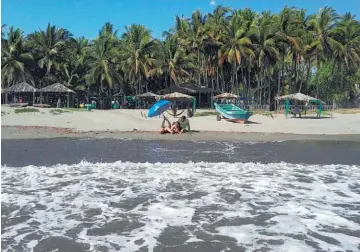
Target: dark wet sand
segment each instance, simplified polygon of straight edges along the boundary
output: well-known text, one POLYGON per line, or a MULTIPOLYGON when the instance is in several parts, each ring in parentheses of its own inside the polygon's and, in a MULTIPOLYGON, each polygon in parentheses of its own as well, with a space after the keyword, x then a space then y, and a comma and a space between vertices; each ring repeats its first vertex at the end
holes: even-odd
POLYGON ((360 135, 353 134, 347 135, 329 135, 299 134, 269 133, 250 133, 228 132, 222 132, 218 131, 214 132, 205 131, 201 132, 193 132, 182 134, 170 135, 172 134, 161 134, 157 132, 153 132, 133 131, 129 132, 117 131, 98 131, 80 132, 69 129, 62 128, 42 127, 9 126, 8 126, 1 126, 1 133, 2 139, 35 139, 58 138, 88 138, 101 139, 105 138, 116 139, 132 139, 155 140, 169 140, 200 141, 207 141, 209 142, 218 141, 287 141, 291 140, 298 141, 314 141, 318 140, 327 141, 337 141, 360 142, 360 135))
POLYGON ((332 141, 327 140, 305 141, 266 142, 226 141, 191 141, 149 140, 94 139, 66 138, 49 138, 45 139, 2 139, 1 158, 2 165, 14 166, 39 165, 70 164, 78 163, 84 160, 91 162, 112 162, 116 161, 145 162, 153 163, 158 162, 229 162, 254 162, 269 163, 280 162, 314 164, 360 164, 360 142, 332 141))

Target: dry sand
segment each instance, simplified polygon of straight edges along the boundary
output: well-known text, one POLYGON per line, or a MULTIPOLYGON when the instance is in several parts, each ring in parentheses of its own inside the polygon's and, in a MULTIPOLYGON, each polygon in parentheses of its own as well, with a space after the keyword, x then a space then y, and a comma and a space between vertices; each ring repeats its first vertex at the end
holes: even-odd
MULTIPOLYGON (((146 118, 141 116, 141 112, 147 113, 147 110, 109 110, 75 111, 54 115, 47 109, 40 108, 40 113, 27 113, 15 114, 15 109, 10 107, 2 106, 2 138, 33 138, 74 136, 134 138, 157 139, 175 139, 194 140, 206 140, 217 139, 230 140, 235 139, 250 140, 256 138, 269 140, 312 139, 355 140, 360 138, 360 114, 333 114, 331 118, 313 119, 306 119, 290 118, 286 119, 284 115, 274 115, 273 118, 269 116, 255 115, 250 118, 250 123, 246 124, 231 123, 223 120, 218 123, 214 115, 197 117, 190 118, 191 128, 196 133, 179 136, 161 136, 152 132, 158 131, 162 122, 162 118, 146 118), (22 128, 14 127, 12 126, 22 126, 22 128), (58 129, 51 129, 47 127, 56 128, 58 129)), ((171 122, 177 119, 169 117, 171 122)))

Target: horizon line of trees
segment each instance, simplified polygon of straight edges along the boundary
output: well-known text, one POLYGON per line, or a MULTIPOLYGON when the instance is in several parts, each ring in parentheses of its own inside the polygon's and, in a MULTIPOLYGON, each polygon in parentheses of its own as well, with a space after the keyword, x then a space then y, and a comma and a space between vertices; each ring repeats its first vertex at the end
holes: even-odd
POLYGON ((125 27, 125 32, 120 36, 111 23, 105 23, 94 40, 89 40, 84 37, 74 37, 68 30, 48 24, 44 30, 39 30, 27 35, 19 28, 10 27, 5 35, 2 26, 1 79, 3 88, 25 81, 39 88, 59 82, 79 91, 105 97, 121 92, 128 94, 139 94, 150 91, 156 92, 162 89, 186 83, 209 87, 221 92, 230 92, 242 95, 259 104, 272 104, 275 96, 289 93, 302 92, 324 100, 351 101, 355 99, 357 94, 357 86, 360 82, 360 23, 350 12, 339 16, 333 8, 327 6, 310 15, 305 9, 285 7, 278 14, 267 11, 257 13, 248 8, 236 10, 221 6, 217 6, 212 13, 203 14, 198 9, 188 18, 176 16, 174 26, 163 34, 163 40, 152 38, 150 30, 143 25, 133 24, 125 27))

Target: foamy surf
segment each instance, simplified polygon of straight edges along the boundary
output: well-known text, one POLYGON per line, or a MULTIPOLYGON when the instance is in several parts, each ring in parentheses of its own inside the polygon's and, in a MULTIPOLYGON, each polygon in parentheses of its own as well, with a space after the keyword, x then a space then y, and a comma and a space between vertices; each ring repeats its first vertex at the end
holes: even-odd
POLYGON ((74 165, 59 165, 48 167, 29 166, 20 168, 2 167, 2 251, 100 251, 256 251, 322 251, 358 251, 360 247, 360 167, 339 165, 322 166, 312 165, 296 165, 284 163, 265 164, 251 163, 140 163, 121 162, 92 164, 85 162, 74 165))

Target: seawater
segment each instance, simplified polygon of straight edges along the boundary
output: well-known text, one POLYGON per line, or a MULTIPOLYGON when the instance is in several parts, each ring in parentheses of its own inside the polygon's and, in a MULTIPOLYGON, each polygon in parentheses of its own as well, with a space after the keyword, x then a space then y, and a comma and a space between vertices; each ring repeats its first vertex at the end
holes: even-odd
POLYGON ((2 251, 205 251, 360 251, 360 165, 307 165, 283 163, 212 163, 208 162, 184 163, 137 163, 129 162, 91 163, 84 161, 74 165, 33 166, 17 167, 3 166, 1 170, 2 178, 1 199, 2 217, 2 251))

